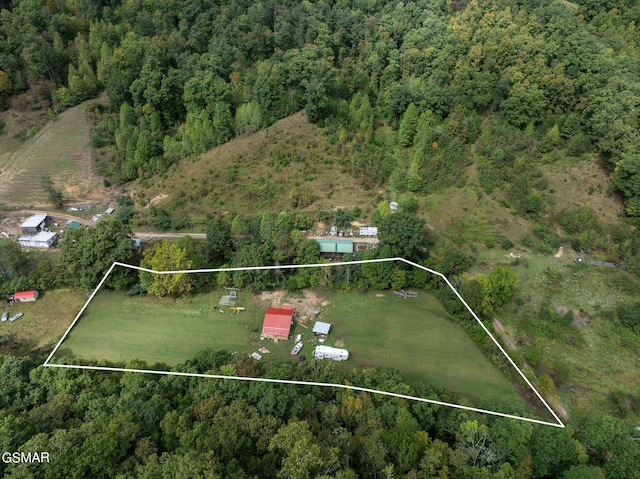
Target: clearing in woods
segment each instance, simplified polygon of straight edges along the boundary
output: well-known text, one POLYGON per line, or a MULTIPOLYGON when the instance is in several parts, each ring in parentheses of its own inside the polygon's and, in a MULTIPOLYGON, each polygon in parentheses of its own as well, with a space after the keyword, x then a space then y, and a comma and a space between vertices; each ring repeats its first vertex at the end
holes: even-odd
POLYGON ((325 345, 348 348, 350 359, 339 366, 349 370, 353 368, 390 367, 398 370, 409 384, 422 382, 457 392, 467 404, 491 404, 504 411, 527 410, 529 417, 541 417, 540 413, 529 407, 510 382, 483 354, 460 325, 450 319, 438 300, 424 291, 415 299, 401 299, 388 291, 350 292, 317 291, 294 294, 278 292, 257 296, 242 290, 237 305, 246 309, 234 315, 229 307, 218 306, 223 290, 176 299, 147 297, 130 297, 120 292, 99 290, 77 317, 44 364, 51 366, 70 366, 69 359, 78 364, 107 360, 121 368, 134 359, 144 360, 148 364, 176 365, 189 359, 203 349, 235 351, 245 356, 266 346, 270 352, 263 355, 263 360, 299 360, 289 355, 296 334, 301 334, 304 345, 301 353, 311 358, 316 338, 310 332, 314 322, 309 316, 314 307, 322 308, 321 319, 333 325, 325 345), (259 338, 266 308, 284 302, 292 304, 299 313, 288 341, 275 342, 259 338))
POLYGON ((41 177, 47 175, 51 177, 56 188, 62 188, 64 200, 77 200, 87 198, 91 192, 102 188, 99 179, 91 172, 91 147, 89 139, 89 129, 83 113, 86 102, 67 110, 52 120, 41 130, 6 159, 0 171, 0 202, 11 205, 32 206, 42 206, 48 204, 47 194, 41 189, 41 177))
POLYGON ((158 207, 174 208, 189 212, 190 217, 205 217, 212 211, 230 211, 238 213, 261 213, 267 210, 278 212, 293 208, 302 209, 327 210, 360 205, 364 214, 372 212, 371 202, 379 192, 362 184, 364 180, 354 178, 348 171, 349 166, 344 159, 351 154, 341 150, 340 145, 331 145, 322 129, 310 123, 301 112, 279 120, 271 126, 249 135, 239 137, 205 152, 193 161, 182 161, 167 175, 142 182, 134 182, 128 187, 142 197, 159 201, 158 207))

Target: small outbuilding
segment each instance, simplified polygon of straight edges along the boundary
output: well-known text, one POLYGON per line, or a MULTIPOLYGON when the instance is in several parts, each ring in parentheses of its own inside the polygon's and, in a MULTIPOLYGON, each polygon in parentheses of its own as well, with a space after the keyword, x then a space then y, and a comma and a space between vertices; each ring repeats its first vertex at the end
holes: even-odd
POLYGON ((319 250, 321 254, 352 254, 354 251, 353 240, 341 239, 316 239, 319 246, 319 250))
POLYGON ((57 238, 57 233, 41 231, 33 236, 23 236, 18 239, 21 246, 26 247, 44 248, 48 248, 52 247, 55 243, 57 238))
POLYGON ((360 227, 359 232, 360 236, 377 236, 378 232, 378 228, 376 227, 362 226, 364 227, 360 227))
POLYGON ((288 339, 293 322, 294 312, 290 305, 284 305, 280 308, 268 308, 264 317, 263 326, 261 337, 277 340, 284 340, 288 339))
POLYGON ((80 222, 76 221, 69 221, 67 227, 69 229, 75 229, 79 228, 82 224, 80 222))
POLYGON ((314 326, 312 331, 314 335, 324 335, 324 336, 328 335, 332 324, 324 322, 318 321, 317 321, 314 326))
POLYGON ((12 300, 15 302, 35 302, 39 296, 38 291, 34 290, 30 290, 28 291, 23 291, 14 293, 12 300))
POLYGON ((24 235, 35 235, 39 232, 43 230, 46 222, 47 216, 46 214, 36 214, 25 220, 20 226, 21 230, 24 235))

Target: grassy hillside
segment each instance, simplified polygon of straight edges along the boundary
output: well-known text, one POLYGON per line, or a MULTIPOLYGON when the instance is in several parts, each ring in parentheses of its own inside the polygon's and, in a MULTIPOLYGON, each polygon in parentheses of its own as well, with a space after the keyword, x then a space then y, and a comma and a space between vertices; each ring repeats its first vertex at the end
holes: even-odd
POLYGON ((384 189, 378 192, 368 189, 347 173, 341 162, 349 160, 341 157, 338 147, 330 145, 322 130, 310 123, 301 112, 276 122, 273 126, 253 134, 235 139, 207 152, 192 162, 184 161, 167 174, 129 185, 136 197, 152 204, 182 213, 186 210, 192 218, 229 213, 261 213, 266 210, 279 211, 293 208, 293 201, 297 201, 297 209, 314 210, 328 210, 356 205, 369 205, 378 193, 384 194, 384 189))
POLYGON ((640 343, 637 335, 621 325, 614 310, 621 304, 637 301, 640 282, 637 277, 619 269, 575 263, 576 254, 566 247, 561 258, 541 255, 520 247, 513 254, 519 257, 514 259, 505 251, 488 251, 481 253, 476 271, 485 272, 497 264, 510 264, 513 271, 519 276, 521 285, 514 301, 498 315, 509 337, 513 339, 522 356, 535 370, 538 376, 547 375, 553 380, 553 389, 572 413, 589 413, 599 410, 631 418, 640 417, 639 404, 634 404, 633 395, 638 402, 638 386, 640 382, 640 343))
MULTIPOLYGON (((101 185, 99 179, 93 175, 91 168, 91 146, 89 140, 89 128, 83 114, 84 103, 60 114, 38 131, 35 117, 30 121, 34 124, 29 131, 30 138, 26 142, 15 137, 20 127, 19 117, 15 118, 8 131, 2 135, 9 138, 0 151, 0 202, 13 205, 27 206, 48 204, 47 194, 42 190, 40 183, 41 177, 47 175, 51 177, 56 187, 62 189, 64 200, 84 199, 100 191, 101 185)), ((3 114, 8 118, 14 118, 10 111, 3 114)), ((30 122, 26 118, 21 121, 30 122)))
POLYGON ((23 111, 12 109, 0 112, 0 119, 5 125, 0 131, 0 172, 5 170, 9 166, 12 154, 28 141, 28 139, 40 130, 46 123, 47 118, 45 110, 29 110, 23 111))

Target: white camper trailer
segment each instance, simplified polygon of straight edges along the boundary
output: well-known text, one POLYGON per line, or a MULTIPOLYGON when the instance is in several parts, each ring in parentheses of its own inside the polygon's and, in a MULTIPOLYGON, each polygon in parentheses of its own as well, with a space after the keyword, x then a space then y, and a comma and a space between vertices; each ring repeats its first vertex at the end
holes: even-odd
POLYGON ((313 354, 315 358, 322 359, 331 359, 337 361, 346 361, 349 357, 349 351, 345 349, 340 349, 321 345, 316 347, 313 354))

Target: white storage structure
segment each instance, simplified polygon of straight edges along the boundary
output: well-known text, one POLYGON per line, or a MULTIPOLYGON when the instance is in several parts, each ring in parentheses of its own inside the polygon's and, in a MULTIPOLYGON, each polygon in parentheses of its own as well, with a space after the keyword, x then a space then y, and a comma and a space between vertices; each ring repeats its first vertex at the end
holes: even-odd
POLYGON ((378 232, 378 228, 376 227, 362 226, 364 227, 360 227, 359 232, 360 236, 377 236, 378 232))
POLYGON ((18 239, 21 246, 25 247, 46 248, 50 248, 56 243, 57 233, 41 231, 34 236, 23 236, 18 239))
POLYGON ((335 348, 321 345, 316 347, 313 354, 315 358, 322 359, 331 359, 337 361, 346 361, 349 357, 349 351, 345 349, 335 348))

